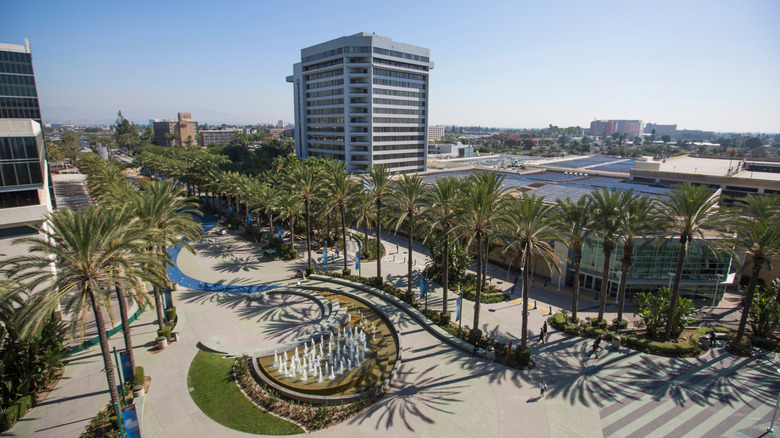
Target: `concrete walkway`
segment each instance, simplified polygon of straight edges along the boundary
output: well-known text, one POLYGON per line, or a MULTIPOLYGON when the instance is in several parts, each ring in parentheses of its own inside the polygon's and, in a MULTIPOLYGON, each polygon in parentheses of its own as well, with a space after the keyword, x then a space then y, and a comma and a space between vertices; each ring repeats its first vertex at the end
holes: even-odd
MULTIPOLYGON (((598 358, 585 359, 591 341, 574 338, 552 331, 548 344, 530 344, 537 367, 530 371, 515 371, 442 344, 402 311, 378 298, 365 295, 389 316, 402 335, 404 360, 399 377, 384 398, 351 420, 312 435, 323 436, 430 436, 625 437, 655 437, 748 436, 770 422, 780 384, 775 363, 757 358, 734 358, 719 347, 696 359, 679 360, 655 357, 631 351, 605 349, 598 358), (538 385, 542 378, 550 385, 546 398, 539 398, 538 385)), ((134 324, 138 361, 152 378, 151 390, 143 404, 143 437, 249 436, 214 423, 196 407, 189 396, 186 375, 200 339, 217 333, 234 345, 250 345, 289 335, 291 314, 269 313, 263 318, 247 310, 243 296, 219 291, 202 292, 182 288, 173 295, 182 323, 180 340, 159 354, 150 354, 156 316, 150 311, 134 324)), ((199 255, 184 253, 177 256, 177 274, 205 285, 291 285, 294 272, 305 267, 305 261, 254 261, 256 248, 235 236, 217 236, 210 232, 197 246, 199 255)), ((67 366, 65 378, 46 406, 38 407, 10 432, 10 436, 74 436, 108 399, 97 346, 84 352, 82 363, 67 366)), ((481 327, 503 339, 518 340, 522 312, 518 303, 510 301, 482 306, 481 327)), ((530 292, 540 308, 530 312, 529 331, 537 332, 546 315, 545 309, 570 306, 570 296, 536 285, 530 292)), ((405 287, 406 265, 392 262, 393 248, 387 246, 390 253, 383 264, 383 272, 405 287)), ((440 290, 429 297, 429 305, 441 305, 440 290)), ((370 263, 363 263, 363 276, 372 275, 370 263)), ((412 255, 421 266, 424 256, 416 251, 412 255)), ((470 322, 468 306, 464 306, 464 324, 470 322)), ((291 306, 289 312, 303 312, 307 307, 291 306)), ((583 299, 583 309, 596 303, 583 299)), ((501 271, 490 268, 495 280, 501 271)), ((317 315, 308 314, 305 326, 317 315)))

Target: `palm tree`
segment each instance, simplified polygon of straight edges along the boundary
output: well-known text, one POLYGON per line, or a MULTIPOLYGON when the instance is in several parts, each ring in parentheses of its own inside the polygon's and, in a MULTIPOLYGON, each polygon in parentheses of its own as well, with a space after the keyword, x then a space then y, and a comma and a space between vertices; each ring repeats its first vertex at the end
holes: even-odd
POLYGON ((622 241, 621 275, 618 292, 618 310, 617 319, 618 323, 622 321, 625 299, 625 294, 628 272, 633 264, 634 251, 637 238, 648 237, 659 229, 655 199, 635 194, 631 194, 626 199, 625 208, 619 231, 622 241))
MULTIPOLYGON (((375 205, 374 201, 367 192, 361 192, 357 198, 356 207, 353 212, 354 216, 354 223, 355 227, 363 227, 363 251, 367 250, 368 240, 368 231, 372 224, 372 221, 375 205)), ((381 257, 381 253, 380 255, 377 257, 381 257)))
POLYGON ((703 238, 704 227, 716 225, 719 217, 717 213, 717 206, 719 199, 715 191, 705 185, 692 185, 686 182, 678 185, 668 192, 668 198, 661 200, 661 212, 665 217, 665 223, 661 229, 667 230, 679 238, 678 247, 679 251, 667 321, 667 325, 664 336, 667 341, 676 329, 675 316, 679 294, 679 287, 685 261, 690 245, 696 237, 703 238))
POLYGON ((477 279, 476 286, 474 319, 473 330, 479 330, 479 316, 481 295, 484 279, 482 275, 484 262, 486 257, 483 245, 489 238, 500 219, 504 208, 504 190, 502 186, 504 177, 494 172, 482 172, 486 176, 471 176, 465 183, 458 208, 462 212, 454 229, 468 238, 468 246, 473 240, 476 244, 477 260, 477 279))
POLYGON ((18 238, 14 243, 28 245, 28 253, 4 261, 2 268, 5 275, 24 285, 25 289, 36 291, 24 305, 21 332, 28 336, 37 332, 61 302, 66 302, 65 311, 75 315, 81 321, 82 333, 86 314, 91 307, 94 315, 112 403, 119 403, 114 367, 111 359, 103 314, 100 306, 109 306, 109 295, 105 292, 112 283, 127 289, 134 288, 134 280, 125 274, 136 271, 130 256, 137 262, 140 258, 149 258, 140 249, 145 243, 145 233, 139 229, 131 227, 124 218, 107 209, 90 206, 75 212, 65 208, 45 216, 45 226, 38 229, 43 238, 37 237, 18 238), (53 259, 57 264, 57 269, 53 276, 51 266, 53 259))
POLYGON ((604 254, 604 258, 601 291, 599 297, 599 308, 598 321, 603 321, 609 284, 610 258, 615 245, 615 241, 620 231, 620 227, 623 220, 623 213, 627 198, 632 196, 631 191, 608 190, 603 188, 589 194, 589 199, 592 204, 593 221, 596 225, 595 234, 602 239, 602 247, 604 254))
POLYGON ((436 228, 440 228, 444 241, 443 255, 444 253, 442 280, 443 291, 442 294, 443 304, 442 313, 447 313, 448 309, 449 269, 450 236, 456 217, 458 197, 461 189, 461 185, 458 179, 451 177, 440 179, 425 193, 424 204, 424 209, 430 225, 429 235, 433 233, 436 228))
POLYGON ((570 248, 572 252, 571 261, 574 265, 574 286, 572 304, 572 319, 577 318, 580 282, 579 280, 582 257, 582 250, 583 244, 590 237, 594 230, 594 224, 592 220, 592 207, 588 197, 581 197, 575 203, 568 198, 557 200, 557 215, 559 223, 559 228, 565 240, 565 244, 570 248))
POLYGON ((376 208, 376 219, 375 223, 377 240, 376 242, 377 264, 377 284, 381 284, 382 280, 381 259, 382 252, 381 233, 381 216, 384 203, 391 189, 391 179, 387 168, 383 165, 373 165, 363 177, 363 180, 375 202, 376 208))
POLYGON ((319 183, 319 176, 316 168, 302 163, 301 163, 292 168, 289 176, 289 180, 295 191, 294 195, 296 199, 303 202, 306 227, 307 263, 307 268, 311 269, 312 265, 311 250, 311 238, 312 230, 310 212, 311 203, 317 199, 322 193, 321 187, 319 183))
POLYGON ((559 239, 558 224, 556 220, 554 206, 544 204, 543 198, 523 193, 520 197, 510 198, 507 204, 507 210, 502 222, 505 239, 510 243, 505 250, 513 250, 519 257, 519 262, 523 267, 525 273, 523 289, 523 315, 521 335, 521 349, 525 349, 527 344, 529 291, 531 284, 531 269, 534 256, 539 256, 551 270, 554 266, 560 273, 561 267, 560 256, 553 248, 553 242, 559 239))
POLYGON ((202 232, 202 227, 194 221, 194 216, 201 215, 196 203, 186 196, 186 192, 182 189, 177 188, 174 183, 169 180, 149 180, 141 183, 141 195, 132 200, 132 207, 142 229, 146 232, 147 248, 163 260, 160 279, 154 286, 154 291, 158 320, 159 329, 164 329, 164 318, 161 288, 170 288, 171 284, 167 274, 167 265, 171 264, 166 248, 180 246, 194 254, 194 249, 189 242, 198 240, 202 232))
POLYGON ((334 162, 327 171, 329 177, 326 184, 326 189, 331 200, 332 206, 338 209, 341 219, 344 252, 344 271, 348 271, 346 231, 346 211, 355 199, 361 190, 360 184, 347 173, 344 163, 340 162, 334 162))
POLYGON ((419 176, 411 176, 407 174, 403 174, 399 180, 397 180, 390 197, 395 205, 399 210, 399 214, 396 221, 396 233, 404 221, 408 219, 408 258, 407 287, 407 297, 410 301, 413 296, 412 289, 412 270, 413 238, 415 227, 414 219, 420 212, 422 195, 423 197, 424 187, 422 180, 419 176))
POLYGON ((752 268, 743 310, 734 344, 739 345, 744 333, 754 296, 757 283, 761 270, 766 266, 772 269, 771 260, 780 256, 780 222, 777 217, 780 213, 780 203, 775 195, 761 194, 763 195, 750 195, 746 197, 744 206, 739 209, 739 213, 733 214, 728 219, 729 231, 734 233, 731 238, 726 239, 725 245, 733 247, 737 250, 748 254, 752 268))

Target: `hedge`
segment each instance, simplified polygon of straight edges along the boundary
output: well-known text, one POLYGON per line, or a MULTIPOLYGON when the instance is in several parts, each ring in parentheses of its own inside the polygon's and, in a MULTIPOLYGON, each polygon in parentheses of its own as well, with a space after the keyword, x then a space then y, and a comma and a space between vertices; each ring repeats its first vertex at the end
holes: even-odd
POLYGON ((21 398, 5 409, 0 414, 0 432, 3 432, 9 429, 21 418, 22 418, 33 405, 33 395, 28 395, 21 398))

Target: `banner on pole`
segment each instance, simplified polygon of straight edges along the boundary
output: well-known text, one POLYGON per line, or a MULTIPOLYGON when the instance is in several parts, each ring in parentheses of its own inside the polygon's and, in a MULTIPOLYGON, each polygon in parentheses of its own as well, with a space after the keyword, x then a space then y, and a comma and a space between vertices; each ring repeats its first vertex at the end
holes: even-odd
POLYGON ((129 353, 125 351, 119 353, 121 368, 122 373, 124 382, 128 382, 133 380, 134 376, 134 371, 131 362, 129 353))
POLYGON ((163 292, 165 308, 171 308, 173 305, 172 299, 171 290, 170 288, 165 288, 163 292))
POLYGON ((124 424, 125 434, 127 438, 140 438, 141 434, 136 410, 136 405, 134 404, 126 407, 122 409, 122 420, 124 424))
POLYGON ((461 316, 462 298, 458 298, 456 304, 456 315, 455 320, 460 320, 461 316))
POLYGON ((359 250, 356 254, 355 259, 355 269, 359 269, 360 263, 360 253, 359 250))
POLYGON ((420 296, 421 298, 425 297, 426 292, 425 289, 425 284, 423 279, 421 279, 420 282, 420 296))

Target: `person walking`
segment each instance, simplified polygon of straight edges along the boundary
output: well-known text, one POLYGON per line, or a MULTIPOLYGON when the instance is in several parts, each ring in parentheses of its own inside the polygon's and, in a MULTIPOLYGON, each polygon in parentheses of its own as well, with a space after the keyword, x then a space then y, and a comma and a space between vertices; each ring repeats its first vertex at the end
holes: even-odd
POLYGON ((595 354, 596 358, 598 358, 598 352, 601 347, 601 343, 602 337, 600 334, 594 341, 592 348, 588 355, 588 359, 590 356, 595 354))
POLYGON ((540 390, 540 398, 543 398, 544 396, 545 390, 546 390, 548 386, 545 380, 542 380, 539 386, 540 390))
POLYGON ((540 328, 540 333, 537 341, 537 345, 539 343, 544 343, 544 335, 545 337, 544 326, 541 330, 540 328))
POLYGON ((714 330, 709 334, 709 339, 711 344, 711 348, 715 348, 716 346, 716 341, 717 337, 714 330))

